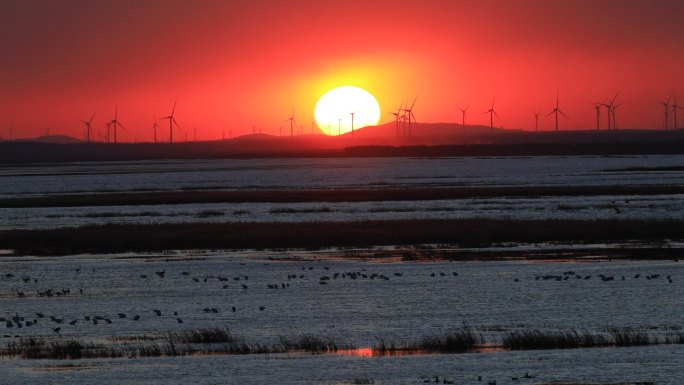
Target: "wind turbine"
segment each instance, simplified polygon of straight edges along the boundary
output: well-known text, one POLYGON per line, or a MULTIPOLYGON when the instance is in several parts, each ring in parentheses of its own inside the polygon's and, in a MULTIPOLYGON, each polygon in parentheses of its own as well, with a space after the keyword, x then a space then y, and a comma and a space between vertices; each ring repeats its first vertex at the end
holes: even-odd
POLYGON ((154 136, 154 143, 157 143, 157 129, 160 127, 158 123, 157 122, 156 116, 153 124, 154 136))
POLYGON ((616 106, 614 103, 618 95, 618 93, 617 92, 609 104, 603 103, 601 104, 607 108, 608 116, 608 130, 614 129, 616 128, 615 121, 615 109, 620 105, 616 106), (612 121, 612 126, 611 124, 612 121))
POLYGON ((293 107, 292 113, 290 118, 286 119, 286 121, 290 121, 290 125, 291 137, 293 137, 293 125, 296 121, 294 117, 294 109, 293 107))
POLYGON ((559 113, 563 115, 566 119, 570 119, 559 109, 559 97, 557 92, 557 97, 556 104, 555 108, 548 114, 547 113, 547 117, 553 114, 555 114, 555 131, 559 131, 558 120, 558 115, 559 113))
POLYGON ((126 129, 118 120, 118 103, 115 107, 115 111, 114 120, 113 118, 111 122, 110 120, 110 125, 113 126, 114 136, 114 142, 116 145, 117 141, 117 130, 118 126, 121 126, 125 131, 126 129))
POLYGON ((169 121, 169 143, 173 143, 173 125, 175 124, 178 129, 181 129, 174 116, 175 110, 176 105, 177 101, 175 101, 170 115, 166 117, 164 117, 158 120, 168 119, 169 121))
POLYGON ((660 101, 659 103, 664 106, 664 126, 665 130, 668 130, 669 126, 669 119, 670 105, 669 105, 672 95, 669 95, 667 101, 663 102, 664 101, 660 101))
POLYGON ((414 106, 417 99, 417 96, 416 96, 410 108, 406 108, 404 109, 405 115, 408 120, 408 136, 410 137, 412 136, 411 129, 411 121, 412 117, 415 123, 416 120, 415 117, 412 111, 414 106))
POLYGON ((399 125, 400 113, 402 109, 404 102, 402 102, 402 103, 398 109, 397 108, 397 112, 388 112, 388 114, 390 114, 394 116, 395 118, 395 123, 396 135, 398 138, 399 134, 399 125))
POLYGON ((618 105, 612 104, 611 105, 611 110, 610 110, 612 117, 613 125, 613 129, 617 129, 616 116, 616 109, 622 105, 623 104, 616 104, 618 105))
POLYGON ((462 113, 462 128, 465 128, 466 117, 467 111, 469 107, 468 105, 465 109, 459 108, 459 109, 462 113))
POLYGON ((677 110, 680 109, 680 110, 683 109, 682 107, 677 104, 676 93, 674 96, 674 103, 672 106, 672 110, 674 117, 674 129, 676 130, 678 129, 677 110))
POLYGON ((598 131, 600 130, 600 126, 601 108, 604 104, 605 103, 600 103, 596 102, 598 103, 592 103, 596 111, 596 130, 598 131))
POLYGON ((105 122, 106 130, 107 128, 106 135, 106 142, 109 143, 110 143, 110 133, 111 123, 109 122, 105 122))
POLYGON ((490 114, 490 125, 491 133, 493 133, 493 116, 496 116, 499 120, 500 118, 494 109, 494 100, 493 98, 491 108, 483 113, 486 114, 490 114))
POLYGON ((87 120, 80 120, 85 124, 86 128, 86 134, 87 142, 89 143, 91 139, 92 131, 91 122, 92 124, 93 118, 94 120, 95 112, 90 119, 91 120, 85 121, 87 120))
POLYGON ((354 117, 357 112, 358 114, 358 111, 355 111, 350 113, 351 117, 351 136, 354 137, 354 117))

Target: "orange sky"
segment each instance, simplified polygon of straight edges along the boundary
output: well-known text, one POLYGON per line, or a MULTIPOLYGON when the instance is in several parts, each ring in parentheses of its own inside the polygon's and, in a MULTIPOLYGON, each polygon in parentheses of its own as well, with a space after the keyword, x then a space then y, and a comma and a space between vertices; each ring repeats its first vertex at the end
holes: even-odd
MULTIPOLYGON (((51 132, 83 137, 82 120, 96 112, 94 128, 103 128, 118 101, 119 119, 129 131, 120 133, 120 141, 151 140, 154 118, 166 116, 177 98, 176 118, 191 140, 196 127, 198 139, 219 139, 224 130, 238 135, 251 133, 253 126, 265 133, 285 132, 291 110, 305 133, 310 133, 315 101, 326 91, 341 84, 363 87, 378 97, 385 122, 394 119, 389 113, 405 99, 419 95, 414 112, 420 122, 461 122, 459 107, 469 106, 468 124, 488 124, 487 110, 493 97, 501 121, 494 124, 508 128, 534 128, 533 110, 545 115, 554 107, 556 91, 560 93, 561 108, 571 119, 561 121, 562 129, 595 128, 595 112, 589 101, 602 101, 619 91, 618 127, 625 128, 662 128, 662 108, 657 102, 677 90, 684 105, 684 30, 681 23, 684 1, 575 0, 501 1, 263 0, 244 1, 202 0, 0 0, 0 135, 6 137, 11 126, 15 137, 38 136, 51 127, 51 132)), ((552 117, 541 118, 542 129, 553 129, 552 117)), ((159 140, 169 138, 166 128, 159 140)))

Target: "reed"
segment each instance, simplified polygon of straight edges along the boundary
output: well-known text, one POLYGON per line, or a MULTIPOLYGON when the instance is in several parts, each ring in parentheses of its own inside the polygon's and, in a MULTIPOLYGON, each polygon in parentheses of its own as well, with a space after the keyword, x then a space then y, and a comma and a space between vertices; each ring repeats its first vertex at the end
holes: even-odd
POLYGON ((393 341, 388 341, 380 338, 372 349, 379 354, 390 354, 394 352, 409 351, 424 351, 450 353, 462 353, 469 352, 483 345, 485 340, 482 335, 475 332, 469 327, 451 329, 442 334, 427 336, 417 341, 405 343, 397 343, 393 341))
POLYGON ((574 329, 563 331, 544 331, 537 329, 526 329, 524 330, 509 332, 503 336, 503 347, 513 350, 550 349, 562 349, 588 347, 606 346, 611 345, 610 341, 602 335, 596 334, 585 330, 581 331, 574 329))
POLYGON ((452 329, 443 334, 424 337, 418 343, 411 346, 414 349, 442 352, 454 353, 459 352, 468 352, 484 343, 484 339, 481 334, 476 333, 470 328, 462 328, 458 329, 452 329))
POLYGON ((657 344, 659 341, 655 338, 651 337, 647 332, 642 329, 634 328, 618 328, 614 327, 608 329, 609 334, 611 335, 615 346, 636 346, 657 344))
POLYGON ((334 352, 343 349, 354 349, 355 347, 351 344, 342 344, 337 342, 334 338, 317 336, 312 334, 305 334, 294 338, 282 337, 281 335, 279 346, 284 352, 293 351, 320 352, 334 352))

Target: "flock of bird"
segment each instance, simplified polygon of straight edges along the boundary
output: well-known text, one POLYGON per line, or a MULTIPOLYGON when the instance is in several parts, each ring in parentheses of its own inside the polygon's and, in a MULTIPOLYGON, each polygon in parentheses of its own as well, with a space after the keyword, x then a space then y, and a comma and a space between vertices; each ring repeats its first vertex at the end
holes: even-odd
MULTIPOLYGON (((246 274, 215 274, 193 275, 188 271, 174 272, 171 278, 166 270, 138 273, 137 279, 144 281, 142 287, 155 285, 154 280, 185 280, 188 285, 206 284, 215 289, 225 290, 230 289, 245 293, 255 289, 260 290, 285 290, 308 279, 309 283, 316 282, 322 286, 341 280, 352 281, 388 281, 392 279, 400 279, 410 273, 396 271, 392 273, 371 272, 364 269, 356 270, 332 271, 326 266, 321 267, 319 272, 314 272, 314 266, 301 266, 297 272, 291 272, 283 276, 281 280, 266 281, 262 279, 250 281, 250 276, 246 274)), ((84 324, 95 325, 106 325, 121 322, 134 322, 153 319, 166 320, 180 324, 185 322, 178 310, 151 308, 144 311, 125 313, 127 312, 114 311, 108 314, 83 314, 79 316, 67 316, 38 312, 21 315, 15 312, 0 318, 6 328, 15 330, 34 327, 41 324, 47 324, 54 333, 60 333, 66 328, 84 324)), ((10 293, 15 293, 18 298, 24 299, 30 297, 47 299, 78 295, 87 295, 83 287, 78 287, 72 291, 71 287, 38 289, 33 292, 15 286, 10 293)), ((223 307, 219 306, 206 306, 189 312, 185 309, 185 316, 190 316, 196 319, 200 315, 207 317, 217 316, 222 313, 238 313, 241 309, 234 305, 223 307)), ((582 275, 572 271, 565 271, 559 274, 546 274, 534 276, 534 281, 558 281, 579 280, 584 281, 592 279, 592 275, 582 275)), ((28 275, 16 276, 12 273, 7 273, 0 276, 12 285, 32 285, 36 288, 40 283, 39 279, 28 275)), ((637 273, 631 275, 631 279, 659 280, 665 279, 670 283, 674 282, 671 275, 637 273)), ((460 274, 456 271, 428 271, 425 278, 458 278, 460 274)), ((600 274, 596 276, 604 282, 615 281, 615 275, 600 274)), ((261 312, 267 311, 266 306, 261 305, 254 308, 261 312)), ((71 281, 77 281, 81 270, 80 266, 75 272, 76 276, 71 281)), ((618 278, 623 281, 629 279, 623 275, 618 278)), ((520 282, 520 278, 515 278, 514 282, 520 282)))
MULTIPOLYGON (((546 281, 550 280, 561 281, 566 281, 572 278, 579 280, 590 280, 593 275, 585 275, 583 276, 572 271, 566 271, 561 274, 548 274, 535 276, 535 280, 540 281, 538 280, 546 281)), ((604 282, 615 281, 615 276, 603 274, 596 275, 604 282)), ((661 274, 652 274, 643 276, 647 280, 656 280, 662 276, 661 274)), ((674 283, 671 274, 668 274, 665 278, 670 283, 674 283)), ((637 273, 632 276, 633 279, 638 279, 642 277, 641 273, 637 273)), ((619 277, 623 281, 628 280, 624 274, 619 277)), ((514 281, 519 282, 518 277, 514 281)))
MULTIPOLYGON (((423 377, 423 383, 448 384, 455 384, 454 380, 450 380, 445 376, 441 376, 435 375, 431 376, 423 377)), ((525 371, 525 374, 520 376, 512 376, 510 381, 516 381, 534 379, 536 378, 536 375, 532 375, 525 371)), ((487 381, 487 385, 497 385, 496 380, 491 380, 487 381)), ((478 376, 477 381, 482 383, 482 376, 478 376)))
MULTIPOLYGON (((76 326, 77 324, 104 325, 125 321, 140 321, 147 317, 173 319, 179 324, 185 323, 178 310, 169 311, 153 308, 143 312, 134 313, 116 312, 109 314, 84 314, 77 317, 46 314, 42 312, 21 315, 17 313, 0 318, 0 322, 5 323, 6 329, 19 329, 33 327, 43 323, 48 324, 54 333, 60 333, 68 326, 76 326)), ((194 276, 188 271, 181 271, 179 278, 187 279, 194 284, 213 283, 218 283, 221 290, 234 289, 245 292, 255 288, 254 284, 250 283, 250 275, 240 274, 231 276, 218 274, 210 274, 194 276)), ((388 281, 393 277, 397 278, 403 277, 405 273, 395 272, 390 275, 363 270, 331 272, 329 267, 325 266, 317 279, 318 285, 326 285, 337 280, 369 280, 388 281)), ((32 297, 47 298, 57 298, 76 295, 86 295, 84 288, 79 287, 73 291, 70 287, 37 289, 30 291, 25 288, 14 287, 11 292, 16 294, 17 298, 23 299, 32 297)), ((266 283, 262 289, 275 290, 284 290, 290 288, 291 284, 307 279, 313 272, 314 266, 302 266, 299 272, 287 274, 283 280, 266 283)), ((38 278, 26 275, 16 276, 12 273, 6 273, 0 277, 7 281, 37 286, 41 283, 38 278)), ((161 280, 169 277, 166 270, 138 274, 138 279, 148 281, 149 286, 153 284, 150 280, 161 280)), ((201 314, 210 315, 217 315, 225 311, 215 306, 196 310, 201 314)), ((431 272, 430 277, 458 276, 458 272, 431 272)), ((241 310, 235 305, 226 308, 225 312, 236 313, 241 310)), ((81 271, 81 266, 75 269, 75 278, 71 281, 76 281, 81 271)), ((266 306, 257 306, 259 312, 267 311, 266 306)))

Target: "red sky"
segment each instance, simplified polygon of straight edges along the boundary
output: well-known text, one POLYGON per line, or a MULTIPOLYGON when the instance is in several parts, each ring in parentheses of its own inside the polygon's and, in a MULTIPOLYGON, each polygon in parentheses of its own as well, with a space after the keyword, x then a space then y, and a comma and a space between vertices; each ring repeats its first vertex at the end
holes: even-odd
MULTIPOLYGON (((468 124, 488 124, 487 111, 494 97, 501 127, 533 129, 535 110, 545 116, 554 107, 556 91, 560 93, 560 107, 571 119, 561 121, 562 129, 594 128, 596 115, 590 101, 602 101, 619 91, 618 127, 623 128, 662 128, 662 107, 657 102, 676 90, 684 105, 684 2, 677 0, 563 0, 469 1, 447 0, 406 1, 360 0, 262 0, 240 1, 210 0, 0 0, 0 134, 5 138, 11 126, 16 137, 38 136, 51 127, 51 132, 83 137, 81 120, 95 112, 94 128, 100 128, 113 117, 115 103, 119 104, 119 119, 129 130, 120 134, 121 141, 151 140, 154 118, 166 116, 177 98, 176 118, 190 137, 196 127, 199 139, 218 139, 223 133, 250 134, 254 125, 264 133, 277 134, 280 126, 285 130, 293 106, 298 124, 310 133, 316 99, 334 86, 353 85, 365 88, 379 99, 385 122, 394 119, 390 114, 403 100, 419 95, 414 111, 419 122, 461 122, 458 107, 469 106, 468 124)), ((552 117, 541 118, 542 129, 553 129, 552 117)))

